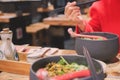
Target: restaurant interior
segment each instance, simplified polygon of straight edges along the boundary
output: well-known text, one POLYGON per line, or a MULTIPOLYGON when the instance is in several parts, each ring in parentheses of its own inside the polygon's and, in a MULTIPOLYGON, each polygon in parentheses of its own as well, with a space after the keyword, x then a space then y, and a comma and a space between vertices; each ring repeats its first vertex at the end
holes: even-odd
MULTIPOLYGON (((74 29, 74 26, 72 24, 68 26, 65 25, 59 26, 59 24, 57 25, 52 24, 54 25, 48 23, 48 26, 51 26, 46 30, 44 27, 44 25, 39 25, 43 27, 42 29, 36 29, 36 31, 32 33, 28 27, 33 26, 31 25, 36 26, 40 24, 38 23, 45 23, 44 19, 48 17, 54 17, 58 15, 63 15, 64 13, 64 9, 62 10, 57 10, 57 8, 61 8, 65 6, 68 1, 66 0, 61 1, 51 0, 44 0, 26 1, 17 1, 12 0, 14 1, 2 1, 0 2, 1 18, 3 14, 3 19, 5 20, 4 16, 5 18, 6 16, 6 21, 8 18, 8 22, 4 21, 1 20, 0 25, 1 26, 0 30, 2 30, 4 28, 9 27, 13 32, 13 43, 17 45, 17 44, 19 45, 24 44, 28 44, 38 46, 46 46, 57 47, 62 49, 67 48, 67 44, 70 42, 65 42, 68 40, 69 41, 70 38, 68 32, 67 34, 67 30, 70 26, 71 27, 74 29), (20 26, 23 31, 22 32, 22 36, 24 36, 20 39, 17 39, 16 31, 20 26), (33 42, 33 34, 35 34, 34 36, 36 39, 35 38, 33 42), (13 16, 16 15, 15 17, 13 16), (66 27, 63 27, 64 26, 66 27), (55 33, 56 32, 58 33, 55 33)), ((88 4, 84 6, 81 7, 85 8, 85 6, 87 7, 89 6, 88 4)), ((79 2, 83 2, 85 0, 78 0, 79 2)), ((85 14, 86 14, 83 10, 81 11, 85 14)), ((72 46, 71 47, 72 49, 72 46)))
MULTIPOLYGON (((17 58, 19 59, 13 61, 12 58, 9 60, 5 59, 5 60, 1 58, 0 54, 0 80, 31 80, 33 79, 29 79, 31 74, 30 73, 31 64, 38 60, 42 58, 48 57, 52 55, 65 55, 63 54, 70 55, 76 55, 75 46, 75 38, 72 38, 68 33, 68 28, 73 28, 71 29, 75 30, 76 23, 75 22, 68 19, 64 14, 64 9, 67 3, 68 2, 72 2, 73 0, 0 0, 0 35, 2 34, 2 30, 4 33, 4 29, 9 29, 12 33, 10 37, 11 39, 11 43, 14 45, 9 45, 3 46, 6 51, 6 47, 11 49, 11 48, 6 46, 15 46, 15 47, 17 54, 17 58)), ((116 62, 108 62, 100 61, 100 62, 103 66, 104 69, 105 67, 104 74, 109 75, 103 80, 120 80, 120 68, 117 67, 120 66, 120 55, 117 55, 115 61, 116 62)), ((89 8, 92 4, 94 0, 74 0, 81 4, 80 7, 83 19, 89 20, 90 19, 89 12, 89 8), (86 2, 88 3, 83 3, 86 2)), ((4 39, 0 38, 0 44, 1 44, 5 43, 4 39)), ((3 47, 1 45, 0 48, 3 47)), ((0 53, 1 54, 1 50, 0 53)))

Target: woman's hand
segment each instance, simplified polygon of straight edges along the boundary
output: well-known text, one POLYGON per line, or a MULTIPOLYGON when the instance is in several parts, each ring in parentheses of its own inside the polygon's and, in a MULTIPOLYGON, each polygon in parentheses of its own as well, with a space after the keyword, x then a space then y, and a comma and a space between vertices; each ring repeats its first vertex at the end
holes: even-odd
POLYGON ((71 20, 76 21, 78 21, 78 16, 80 16, 81 15, 80 10, 81 9, 77 6, 75 6, 76 4, 76 2, 72 2, 70 3, 69 1, 65 7, 65 13, 64 11, 65 16, 71 20))
MULTIPOLYGON (((81 16, 80 7, 76 6, 77 3, 75 1, 70 3, 69 1, 65 7, 65 11, 64 12, 65 16, 71 20, 77 22, 75 23, 81 26, 83 26, 84 22, 83 24, 83 20, 81 16)), ((80 26, 80 28, 81 28, 81 27, 80 26)))
POLYGON ((76 23, 83 32, 84 30, 85 25, 82 17, 81 16, 80 7, 76 6, 76 2, 75 1, 70 3, 69 1, 65 7, 65 11, 64 12, 65 16, 71 20, 76 22, 76 23))

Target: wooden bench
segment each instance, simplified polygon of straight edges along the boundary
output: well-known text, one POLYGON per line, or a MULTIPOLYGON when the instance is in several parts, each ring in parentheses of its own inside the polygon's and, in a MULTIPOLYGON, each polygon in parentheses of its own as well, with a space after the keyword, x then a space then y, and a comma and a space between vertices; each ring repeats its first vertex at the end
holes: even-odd
POLYGON ((50 26, 47 24, 40 22, 38 23, 34 23, 26 27, 26 32, 32 34, 32 45, 37 45, 36 42, 37 36, 36 38, 36 33, 41 30, 46 29, 48 29, 50 26))

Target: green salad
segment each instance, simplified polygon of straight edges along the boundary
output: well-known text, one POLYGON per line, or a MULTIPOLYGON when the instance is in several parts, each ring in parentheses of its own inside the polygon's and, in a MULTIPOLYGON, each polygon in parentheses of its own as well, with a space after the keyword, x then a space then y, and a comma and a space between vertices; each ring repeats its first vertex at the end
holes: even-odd
POLYGON ((61 55, 61 59, 56 63, 57 62, 52 62, 46 65, 45 69, 48 71, 48 76, 51 77, 61 75, 72 72, 83 70, 88 69, 88 67, 82 64, 81 65, 76 63, 77 62, 68 63, 61 55))

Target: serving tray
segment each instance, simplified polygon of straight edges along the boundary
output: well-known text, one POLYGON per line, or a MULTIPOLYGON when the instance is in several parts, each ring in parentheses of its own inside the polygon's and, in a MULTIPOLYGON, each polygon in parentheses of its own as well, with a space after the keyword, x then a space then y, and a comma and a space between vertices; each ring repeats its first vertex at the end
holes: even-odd
POLYGON ((19 61, 5 60, 0 60, 0 71, 12 73, 25 75, 29 75, 30 69, 30 65, 32 64, 25 62, 19 61))

